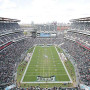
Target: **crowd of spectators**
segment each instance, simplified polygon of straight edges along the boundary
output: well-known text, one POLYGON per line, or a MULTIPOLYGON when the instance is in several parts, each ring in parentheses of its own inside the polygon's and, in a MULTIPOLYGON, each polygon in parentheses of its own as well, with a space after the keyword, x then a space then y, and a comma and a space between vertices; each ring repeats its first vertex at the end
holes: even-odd
POLYGON ((90 22, 73 22, 71 25, 71 30, 67 31, 67 32, 64 38, 64 45, 63 43, 62 48, 66 50, 73 58, 77 65, 78 71, 79 69, 80 83, 86 84, 86 85, 90 86, 90 22), (88 34, 87 32, 88 30, 88 34))
POLYGON ((39 86, 30 86, 32 87, 24 88, 19 88, 17 87, 10 90, 78 90, 78 88, 77 87, 73 88, 68 88, 58 87, 46 88, 42 88, 39 86))
POLYGON ((18 63, 20 63, 21 59, 20 58, 23 53, 28 50, 28 48, 32 47, 34 42, 33 38, 31 37, 29 37, 25 38, 22 31, 21 32, 20 27, 18 23, 8 23, 0 22, 0 87, 6 85, 10 85, 14 83, 15 79, 15 75, 18 63), (12 41, 12 43, 8 44, 6 43, 10 42, 12 41), (9 33, 4 33, 5 31, 9 33), (1 47, 4 47, 2 50, 1 47), (19 30, 17 33, 18 28, 19 30))
POLYGON ((71 25, 71 29, 78 30, 90 31, 90 22, 73 22, 71 25))
POLYGON ((78 41, 83 44, 84 44, 89 47, 90 47, 90 35, 88 34, 78 32, 68 31, 66 35, 64 35, 68 38, 70 38, 76 41, 78 41))
MULTIPOLYGON (((79 69, 80 79, 80 83, 83 83, 87 85, 90 85, 90 62, 89 64, 90 60, 90 50, 87 49, 79 45, 76 41, 81 42, 79 43, 85 42, 90 43, 90 36, 86 34, 77 33, 69 32, 67 33, 67 37, 63 35, 60 34, 60 35, 54 38, 40 38, 24 37, 24 36, 22 32, 13 32, 15 33, 10 33, 2 35, 0 35, 0 46, 1 46, 10 41, 14 42, 11 44, 7 47, 6 47, 2 50, 0 50, 0 86, 2 86, 4 84, 13 84, 14 82, 16 70, 18 63, 22 62, 20 58, 22 54, 28 50, 28 48, 32 47, 35 44, 55 44, 60 45, 58 44, 64 43, 60 46, 64 49, 72 56, 75 61, 77 65, 78 71, 79 69), (74 39, 74 41, 69 39, 72 38, 74 39), (22 38, 23 37, 25 38, 22 38)), ((2 32, 12 30, 12 31, 16 30, 20 28, 18 24, 16 23, 0 23, 0 32, 2 32)), ((35 90, 36 89, 36 87, 31 87, 27 89, 31 90, 35 90)), ((25 88, 21 88, 21 89, 16 88, 15 90, 26 90, 25 88)), ((56 87, 52 88, 49 90, 55 90, 58 88, 56 87)), ((37 90, 45 90, 38 87, 37 88, 40 88, 37 90)), ((77 90, 75 89, 66 89, 69 90, 77 90)), ((60 88, 57 89, 61 90, 61 86, 60 88)), ((65 88, 64 90, 66 90, 65 88)))
POLYGON ((20 25, 19 27, 18 23, 6 23, 0 22, 0 33, 5 33, 7 31, 14 31, 20 29, 20 25))
POLYGON ((87 84, 85 85, 90 85, 90 67, 89 69, 90 63, 89 64, 90 60, 90 50, 87 49, 78 44, 78 43, 71 40, 65 38, 64 45, 63 43, 62 48, 66 50, 73 58, 75 61, 77 65, 78 71, 79 69, 80 79, 80 83, 87 84))
POLYGON ((14 40, 20 39, 20 38, 24 37, 23 32, 17 32, 19 33, 15 32, 17 33, 11 33, 5 34, 0 36, 0 46, 2 46, 2 45, 14 40))
POLYGON ((42 38, 44 37, 35 38, 35 43, 33 44, 58 44, 56 45, 63 43, 63 35, 60 35, 56 37, 46 37, 42 38))
POLYGON ((29 37, 29 41, 28 39, 26 39, 19 41, 13 43, 0 52, 0 84, 7 83, 11 82, 9 83, 13 82, 14 78, 14 75, 16 67, 16 63, 18 62, 18 63, 22 60, 19 59, 22 53, 24 53, 28 48, 33 46, 33 43, 31 39, 29 37))

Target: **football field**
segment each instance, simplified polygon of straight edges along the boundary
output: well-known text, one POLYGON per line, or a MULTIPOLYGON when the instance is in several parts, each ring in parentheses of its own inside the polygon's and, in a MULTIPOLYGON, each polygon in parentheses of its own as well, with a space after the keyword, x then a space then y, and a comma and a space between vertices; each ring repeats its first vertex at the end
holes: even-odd
POLYGON ((56 49, 54 46, 36 46, 34 49, 33 55, 32 56, 30 60, 31 61, 29 61, 23 76, 21 82, 24 83, 40 82, 68 82, 70 81, 70 77, 68 75, 67 71, 64 66, 61 60, 60 59, 56 49))

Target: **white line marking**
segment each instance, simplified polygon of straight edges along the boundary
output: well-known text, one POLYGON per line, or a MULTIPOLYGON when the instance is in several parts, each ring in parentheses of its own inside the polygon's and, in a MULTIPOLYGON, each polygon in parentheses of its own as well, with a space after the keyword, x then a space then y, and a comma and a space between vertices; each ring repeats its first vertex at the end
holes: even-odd
POLYGON ((27 70, 29 65, 34 52, 36 46, 35 45, 33 52, 27 65, 23 75, 21 80, 21 84, 22 83, 27 70))
MULTIPOLYGON (((35 82, 23 82, 23 79, 25 75, 28 67, 28 68, 29 64, 30 63, 31 59, 32 58, 33 54, 32 55, 28 63, 24 73, 22 79, 21 79, 21 83, 72 83, 72 80, 63 62, 62 62, 62 59, 61 61, 67 73, 67 74, 70 80, 70 81, 54 81, 54 82, 47 81, 47 82, 37 82, 36 80, 35 82)), ((33 53, 34 53, 34 51, 36 46, 34 48, 33 53)), ((60 54, 58 53, 57 49, 56 50, 58 54, 58 55, 60 54)), ((56 47, 55 48, 56 48, 56 47)), ((60 57, 60 56, 59 56, 60 57)))
POLYGON ((71 81, 60 81, 48 82, 49 81, 45 82, 40 82, 34 81, 36 82, 21 82, 24 83, 71 83, 71 81))
POLYGON ((59 56, 59 58, 60 58, 63 65, 67 74, 69 78, 71 83, 72 83, 72 80, 64 64, 63 61, 60 56, 58 52, 56 46, 55 48, 59 56))
MULTIPOLYGON (((68 74, 56 74, 57 76, 61 76, 65 75, 66 76, 68 74)), ((25 75, 28 76, 37 76, 35 75, 25 75)))

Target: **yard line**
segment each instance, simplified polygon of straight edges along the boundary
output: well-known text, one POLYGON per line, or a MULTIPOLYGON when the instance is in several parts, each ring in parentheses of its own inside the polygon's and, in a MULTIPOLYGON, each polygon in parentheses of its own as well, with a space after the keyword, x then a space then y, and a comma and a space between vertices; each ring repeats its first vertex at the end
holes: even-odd
POLYGON ((35 81, 37 82, 21 82, 24 83, 72 83, 69 81, 55 81, 53 82, 49 81, 45 82, 41 82, 35 81))
MULTIPOLYGON (((59 76, 66 76, 68 74, 56 74, 59 76)), ((37 76, 35 75, 25 75, 28 76, 37 76)))
MULTIPOLYGON (((59 68, 60 69, 64 69, 64 68, 59 66, 58 68, 57 66, 57 70, 59 68)), ((53 66, 49 68, 55 68, 53 66)), ((42 67, 39 67, 39 69, 42 69, 42 67)), ((34 68, 32 67, 27 67, 30 68, 34 68)), ((49 67, 44 67, 47 68, 49 67)), ((37 66, 36 64, 35 66, 37 66)), ((42 64, 41 63, 41 65, 42 65, 42 64)), ((38 64, 38 66, 39 66, 39 65, 38 64)))
MULTIPOLYGON (((43 64, 43 77, 44 75, 44 62, 43 64)), ((42 52, 43 52, 43 51, 42 50, 42 52)))
MULTIPOLYGON (((52 50, 51 50, 52 48, 50 46, 49 51, 48 48, 45 47, 44 49, 40 48, 40 50, 38 54, 39 57, 36 57, 37 58, 37 62, 35 64, 33 63, 33 65, 30 65, 30 67, 27 68, 28 70, 29 71, 29 68, 32 70, 33 72, 30 71, 30 72, 27 72, 27 74, 23 75, 29 77, 30 76, 31 79, 33 76, 36 76, 37 75, 45 77, 44 76, 56 75, 56 76, 61 76, 62 77, 62 76, 67 76, 67 73, 65 72, 65 68, 64 67, 62 67, 64 65, 62 64, 61 61, 59 65, 58 62, 56 60, 58 59, 55 59, 55 56, 54 53, 52 53, 52 50), (48 56, 48 60, 45 61, 46 58, 42 57, 42 54, 44 56, 44 54, 48 56), (60 71, 61 70, 61 73, 58 73, 56 70, 53 70, 56 69, 60 71), (37 69, 38 68, 38 71, 35 71, 35 69, 37 69), (64 70, 64 72, 62 73, 62 71, 64 70), (38 65, 38 67, 35 66, 38 65), (41 64, 40 62, 42 62, 41 64), (54 65, 56 65, 55 67, 54 65), (49 64, 50 64, 50 67, 49 64), (33 68, 35 68, 33 69, 33 68), (48 50, 48 51, 47 50, 48 50), (34 72, 35 71, 35 72, 34 72), (32 76, 32 77, 31 77, 32 76)), ((34 81, 34 82, 23 82, 24 77, 23 76, 22 83, 61 83, 61 82, 64 82, 64 83, 71 83, 70 81, 55 81, 55 82, 47 81, 47 82, 37 82, 37 81, 34 81)), ((55 46, 54 49, 55 49, 55 46)), ((26 69, 25 69, 27 71, 26 69)), ((34 48, 35 49, 35 48, 34 48)), ((39 49, 39 48, 38 48, 39 49)))

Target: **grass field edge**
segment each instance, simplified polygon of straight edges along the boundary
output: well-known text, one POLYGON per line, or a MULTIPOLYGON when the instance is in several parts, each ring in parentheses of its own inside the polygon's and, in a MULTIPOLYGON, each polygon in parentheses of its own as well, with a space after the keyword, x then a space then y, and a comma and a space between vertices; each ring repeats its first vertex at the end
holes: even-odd
MULTIPOLYGON (((72 83, 72 80, 64 64, 62 60, 61 61, 68 76, 70 81, 60 81, 48 82, 50 81, 46 82, 37 82, 39 81, 31 82, 24 82, 23 80, 27 71, 29 65, 32 58, 34 52, 37 45, 36 45, 33 50, 32 55, 31 54, 30 60, 29 60, 25 70, 20 82, 23 83, 72 83)), ((56 47, 54 45, 55 51, 56 49, 58 56, 59 54, 59 53, 56 47)), ((60 59, 60 56, 59 57, 60 59)))
MULTIPOLYGON (((67 74, 70 80, 70 83, 74 83, 73 82, 71 78, 65 65, 64 66, 64 62, 61 60, 62 63, 67 74)), ((58 51, 56 47, 55 48, 58 54, 60 59, 61 59, 58 51)))
POLYGON ((36 45, 33 50, 32 55, 31 54, 30 60, 29 60, 25 70, 20 82, 23 83, 23 80, 27 70, 31 60, 36 47, 36 45))
POLYGON ((52 84, 57 83, 71 83, 71 81, 60 81, 48 82, 50 81, 46 82, 38 82, 34 81, 36 82, 21 82, 24 83, 34 83, 32 84, 37 83, 35 84, 40 83, 54 83, 52 84))

